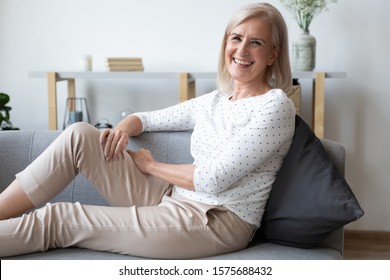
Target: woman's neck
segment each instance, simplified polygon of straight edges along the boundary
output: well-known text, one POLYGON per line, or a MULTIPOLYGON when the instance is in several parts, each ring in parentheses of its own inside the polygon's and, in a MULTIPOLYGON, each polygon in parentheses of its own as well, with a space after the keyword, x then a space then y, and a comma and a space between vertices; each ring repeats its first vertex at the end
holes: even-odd
POLYGON ((229 100, 234 101, 245 98, 257 96, 265 93, 272 89, 272 87, 267 83, 258 84, 250 85, 245 84, 235 83, 232 97, 229 100))

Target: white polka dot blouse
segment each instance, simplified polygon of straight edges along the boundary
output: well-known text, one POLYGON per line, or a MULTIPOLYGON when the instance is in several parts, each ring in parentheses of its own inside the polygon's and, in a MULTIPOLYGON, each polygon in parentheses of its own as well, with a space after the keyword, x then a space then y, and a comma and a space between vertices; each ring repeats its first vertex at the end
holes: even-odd
POLYGON ((229 95, 218 90, 164 109, 150 112, 136 113, 143 125, 143 131, 170 131, 193 130, 191 141, 191 152, 196 166, 194 176, 195 191, 191 191, 175 186, 175 190, 182 195, 193 200, 213 205, 224 206, 249 223, 259 227, 267 200, 278 170, 290 147, 295 129, 295 109, 293 103, 282 90, 273 89, 264 94, 235 101, 229 101, 229 95))

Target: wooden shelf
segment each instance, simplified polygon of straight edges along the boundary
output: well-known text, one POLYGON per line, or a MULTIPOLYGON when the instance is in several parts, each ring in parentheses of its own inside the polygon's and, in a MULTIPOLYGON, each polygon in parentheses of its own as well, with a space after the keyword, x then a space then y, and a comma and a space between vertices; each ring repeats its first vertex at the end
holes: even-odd
MULTIPOLYGON (((57 82, 64 81, 68 81, 68 98, 76 97, 75 88, 75 80, 78 79, 176 79, 179 83, 179 102, 181 102, 195 97, 195 84, 197 79, 211 79, 215 80, 218 75, 214 72, 182 72, 178 73, 174 72, 30 72, 28 77, 35 78, 47 78, 48 88, 49 129, 53 130, 57 130, 57 82)), ((325 79, 346 79, 346 72, 293 72, 293 79, 311 79, 313 82, 313 129, 318 137, 323 138, 324 134, 325 90, 325 79)))
MULTIPOLYGON (((56 74, 57 81, 61 81, 73 79, 179 79, 181 73, 165 72, 123 72, 120 71, 116 72, 51 72, 56 74)), ((47 78, 48 72, 30 72, 29 75, 30 78, 47 78)))
POLYGON ((176 79, 179 83, 179 102, 195 97, 195 91, 193 88, 194 82, 189 81, 189 77, 188 73, 158 72, 30 72, 28 77, 35 78, 47 78, 48 88, 48 118, 49 122, 48 127, 51 130, 58 130, 57 123, 57 82, 67 81, 68 85, 68 98, 72 98, 76 97, 75 87, 76 79, 137 79, 176 79))

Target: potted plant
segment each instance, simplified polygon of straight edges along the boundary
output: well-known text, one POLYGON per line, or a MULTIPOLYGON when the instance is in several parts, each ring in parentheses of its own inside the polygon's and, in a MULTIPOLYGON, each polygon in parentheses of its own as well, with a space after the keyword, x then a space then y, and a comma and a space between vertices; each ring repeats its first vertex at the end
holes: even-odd
POLYGON ((11 122, 10 121, 10 115, 9 111, 13 108, 5 105, 10 101, 10 96, 5 93, 0 93, 0 129, 3 130, 18 130, 18 128, 15 128, 13 127, 11 122))
POLYGON ((302 33, 294 40, 292 47, 292 64, 293 70, 300 71, 312 71, 315 67, 316 40, 314 36, 310 35, 309 28, 311 23, 315 16, 326 10, 328 4, 337 2, 337 0, 279 0, 287 10, 292 13, 297 22, 297 23, 300 28, 302 33))

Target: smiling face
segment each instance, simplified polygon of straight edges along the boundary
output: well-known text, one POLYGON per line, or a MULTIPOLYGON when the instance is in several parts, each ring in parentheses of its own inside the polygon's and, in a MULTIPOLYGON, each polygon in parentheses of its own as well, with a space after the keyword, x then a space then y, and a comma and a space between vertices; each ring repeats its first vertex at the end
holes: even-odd
POLYGON ((273 46, 272 39, 272 31, 270 25, 266 20, 257 18, 252 18, 245 21, 233 29, 230 34, 227 35, 227 40, 225 50, 225 60, 227 69, 229 73, 234 81, 235 85, 254 86, 258 87, 263 86, 267 83, 265 75, 268 66, 272 65, 276 59, 278 54, 278 49, 273 46))

